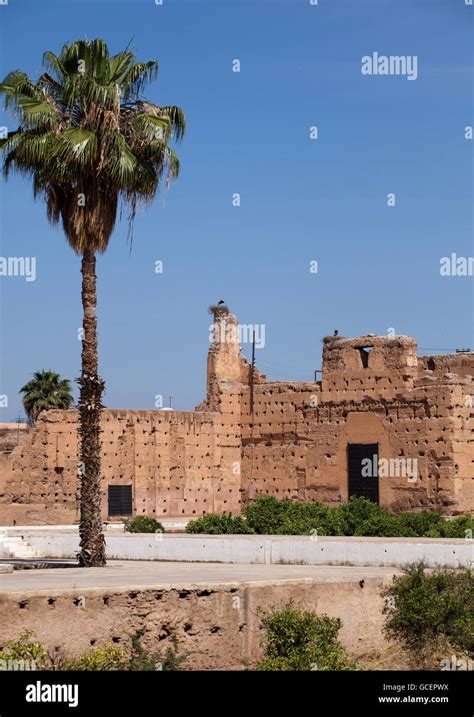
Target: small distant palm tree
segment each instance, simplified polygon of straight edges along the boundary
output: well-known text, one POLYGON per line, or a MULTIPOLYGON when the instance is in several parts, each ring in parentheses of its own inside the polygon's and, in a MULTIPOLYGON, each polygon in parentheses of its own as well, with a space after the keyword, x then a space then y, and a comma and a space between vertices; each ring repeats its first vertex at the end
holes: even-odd
POLYGON ((34 373, 34 378, 31 380, 20 389, 20 393, 24 393, 23 404, 30 424, 35 423, 39 415, 43 410, 56 409, 68 409, 73 403, 73 397, 71 391, 71 385, 69 380, 61 378, 59 374, 50 370, 42 370, 34 373))
POLYGON ((167 183, 179 175, 179 161, 169 142, 182 140, 185 130, 185 116, 180 108, 173 105, 159 106, 149 102, 141 94, 146 84, 157 77, 158 65, 157 61, 137 62, 133 53, 127 50, 111 56, 105 42, 100 38, 93 40, 78 40, 64 46, 58 56, 48 50, 43 57, 46 70, 35 83, 21 70, 11 71, 0 85, 5 107, 19 119, 19 127, 0 142, 4 158, 4 175, 14 170, 33 179, 34 196, 45 199, 48 219, 53 224, 61 223, 67 239, 73 250, 81 256, 83 320, 82 367, 80 379, 79 418, 81 480, 79 565, 86 567, 105 566, 105 545, 101 516, 101 464, 100 419, 104 382, 99 374, 96 299, 96 254, 105 252, 121 207, 129 210, 130 228, 139 204, 147 205, 155 198, 163 180, 167 183))

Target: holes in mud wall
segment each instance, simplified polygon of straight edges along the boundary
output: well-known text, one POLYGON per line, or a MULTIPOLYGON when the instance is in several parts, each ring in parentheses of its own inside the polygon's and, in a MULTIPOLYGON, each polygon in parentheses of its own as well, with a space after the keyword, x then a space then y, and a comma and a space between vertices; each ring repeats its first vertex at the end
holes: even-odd
POLYGON ((427 362, 427 369, 430 371, 435 371, 436 365, 435 366, 435 362, 431 357, 427 362))

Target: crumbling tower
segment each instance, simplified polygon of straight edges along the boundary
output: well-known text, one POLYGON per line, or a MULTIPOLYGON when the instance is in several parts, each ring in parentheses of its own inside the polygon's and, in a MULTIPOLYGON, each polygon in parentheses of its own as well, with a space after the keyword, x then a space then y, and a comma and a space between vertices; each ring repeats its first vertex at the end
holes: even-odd
POLYGON ((231 313, 226 305, 210 306, 209 312, 213 320, 209 330, 210 345, 207 362, 207 389, 204 410, 220 413, 220 418, 216 424, 216 446, 221 447, 216 451, 215 462, 215 473, 218 485, 214 494, 214 511, 219 512, 238 512, 240 508, 241 476, 241 422, 242 366, 245 361, 240 355, 239 328, 237 318, 231 313))
POLYGON ((240 403, 241 364, 238 321, 225 305, 209 307, 213 321, 209 329, 210 348, 208 353, 207 368, 207 389, 206 402, 207 410, 216 411, 227 413, 235 408, 234 404, 236 397, 240 403))

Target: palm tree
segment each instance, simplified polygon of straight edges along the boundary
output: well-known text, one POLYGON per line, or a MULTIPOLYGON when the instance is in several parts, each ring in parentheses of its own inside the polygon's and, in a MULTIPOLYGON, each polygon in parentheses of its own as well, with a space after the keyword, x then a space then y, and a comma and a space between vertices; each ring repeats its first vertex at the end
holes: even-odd
POLYGON ((53 223, 61 223, 69 244, 81 256, 83 320, 82 367, 80 379, 79 417, 81 482, 80 515, 80 546, 79 565, 84 566, 105 566, 105 543, 102 530, 100 503, 100 415, 104 383, 99 375, 96 306, 96 253, 105 251, 114 228, 119 205, 129 211, 129 237, 138 205, 151 203, 164 179, 167 183, 178 176, 179 160, 169 145, 172 140, 181 140, 185 130, 184 112, 177 106, 160 107, 145 100, 141 94, 145 85, 157 77, 158 65, 156 61, 138 62, 128 49, 111 57, 104 40, 96 39, 91 41, 77 40, 63 47, 59 56, 47 51, 42 59, 46 70, 34 84, 25 73, 15 70, 7 75, 0 87, 6 109, 18 117, 19 127, 0 143, 4 158, 4 173, 7 178, 11 169, 32 177, 35 196, 45 199, 48 219, 53 223))
POLYGON ((42 370, 34 373, 34 377, 20 389, 20 393, 24 393, 23 399, 23 403, 30 425, 35 423, 41 411, 52 409, 67 409, 73 404, 73 397, 71 391, 71 385, 69 380, 61 378, 59 374, 50 370, 42 370))

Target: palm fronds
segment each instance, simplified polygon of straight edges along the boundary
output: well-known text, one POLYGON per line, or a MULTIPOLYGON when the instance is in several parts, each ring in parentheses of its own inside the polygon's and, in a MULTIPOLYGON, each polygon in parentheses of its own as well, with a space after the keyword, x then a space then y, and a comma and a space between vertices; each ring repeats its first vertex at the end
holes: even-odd
POLYGON ((32 177, 35 197, 43 197, 46 202, 48 218, 53 222, 61 221, 69 243, 78 254, 86 248, 101 252, 105 250, 113 230, 119 205, 128 209, 132 223, 139 203, 147 203, 155 197, 163 181, 166 186, 179 175, 179 160, 169 143, 182 141, 185 130, 185 116, 180 108, 172 105, 161 107, 144 100, 140 95, 146 85, 158 76, 157 61, 138 62, 129 50, 111 56, 103 39, 78 40, 64 46, 58 56, 50 50, 43 55, 44 72, 35 83, 24 73, 18 70, 11 71, 0 85, 5 109, 13 113, 19 120, 19 128, 0 141, 5 178, 12 170, 32 177))

